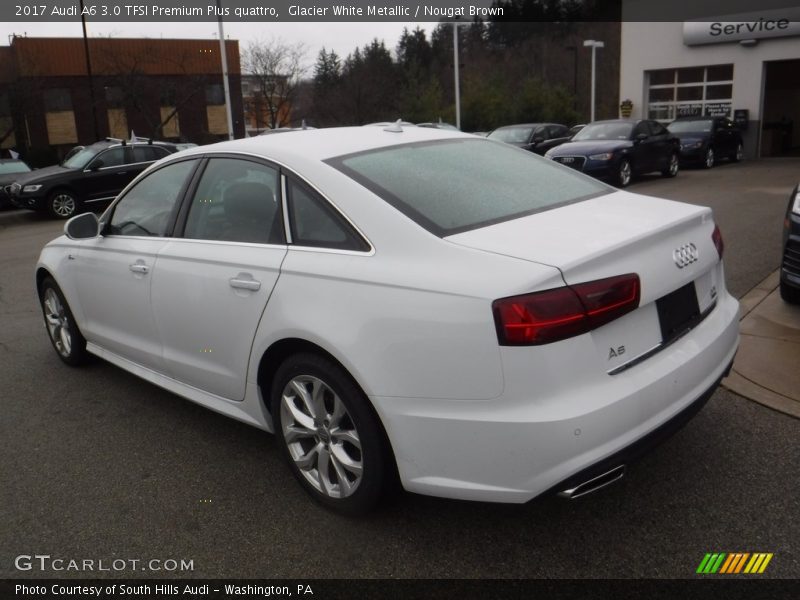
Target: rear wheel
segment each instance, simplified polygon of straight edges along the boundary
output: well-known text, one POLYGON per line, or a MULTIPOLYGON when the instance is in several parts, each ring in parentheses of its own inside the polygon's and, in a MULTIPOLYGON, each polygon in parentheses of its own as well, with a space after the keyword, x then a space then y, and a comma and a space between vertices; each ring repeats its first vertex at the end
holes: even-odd
POLYGON ((46 327, 52 344, 62 361, 71 366, 77 366, 87 361, 86 341, 79 330, 71 311, 59 287, 52 278, 48 277, 42 282, 40 300, 46 327))
POLYGON ((800 288, 792 287, 782 280, 780 282, 780 294, 783 300, 788 303, 795 304, 800 304, 800 288))
POLYGON ((294 475, 307 492, 318 502, 337 512, 350 515, 363 514, 376 505, 390 476, 387 448, 380 425, 363 392, 342 368, 326 358, 312 354, 298 354, 287 359, 276 372, 271 391, 272 413, 275 424, 275 435, 294 475))
POLYGON ((78 200, 76 196, 73 192, 65 190, 56 190, 48 196, 47 203, 47 209, 50 215, 58 219, 66 219, 70 218, 76 214, 78 209, 78 200))
POLYGON ((672 153, 667 164, 667 166, 662 172, 663 177, 674 177, 678 174, 679 168, 679 158, 677 153, 672 153))
POLYGON ((626 187, 630 184, 632 177, 632 168, 631 164, 629 160, 623 158, 620 162, 617 172, 616 182, 618 187, 622 188, 626 187))
POLYGON ((706 151, 703 164, 706 169, 709 169, 713 167, 715 163, 715 156, 713 148, 709 146, 706 151))

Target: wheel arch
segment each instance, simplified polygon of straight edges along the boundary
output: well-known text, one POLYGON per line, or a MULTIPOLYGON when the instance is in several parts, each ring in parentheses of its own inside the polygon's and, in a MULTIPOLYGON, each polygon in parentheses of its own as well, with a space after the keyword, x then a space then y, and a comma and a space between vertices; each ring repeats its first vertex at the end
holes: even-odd
MULTIPOLYGON (((292 355, 304 353, 317 355, 329 360, 334 364, 363 392, 363 387, 356 379, 345 365, 331 353, 317 344, 301 338, 285 338, 274 342, 265 350, 260 359, 257 371, 257 379, 265 412, 272 417, 271 404, 271 390, 275 375, 281 364, 292 355)), ((384 440, 388 455, 387 458, 397 482, 398 474, 397 463, 391 441, 388 435, 382 419, 368 395, 364 392, 367 407, 372 413, 380 427, 380 434, 384 440)))

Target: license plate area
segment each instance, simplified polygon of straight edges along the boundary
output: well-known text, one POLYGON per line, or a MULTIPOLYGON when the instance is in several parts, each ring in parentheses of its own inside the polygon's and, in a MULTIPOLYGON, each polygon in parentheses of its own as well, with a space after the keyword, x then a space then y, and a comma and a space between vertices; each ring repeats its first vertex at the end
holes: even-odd
POLYGON ((694 327, 702 319, 694 281, 657 300, 656 304, 662 339, 662 343, 666 344, 676 339, 694 327))

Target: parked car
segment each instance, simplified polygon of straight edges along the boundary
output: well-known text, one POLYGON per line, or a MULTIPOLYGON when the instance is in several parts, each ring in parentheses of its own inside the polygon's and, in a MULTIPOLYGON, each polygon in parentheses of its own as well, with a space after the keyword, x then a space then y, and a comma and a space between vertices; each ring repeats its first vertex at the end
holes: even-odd
POLYGON ((570 137, 572 137, 580 131, 587 125, 585 124, 576 124, 569 128, 568 133, 570 137))
POLYGON ((676 119, 668 126, 668 130, 680 139, 680 160, 685 163, 698 163, 707 168, 712 168, 722 157, 734 162, 741 160, 743 156, 743 144, 741 134, 738 128, 730 119, 723 117, 688 117, 676 119))
POLYGON ((786 212, 786 217, 784 221, 783 242, 783 255, 780 276, 780 295, 787 302, 800 305, 800 185, 795 187, 790 196, 786 212))
POLYGON ((547 152, 546 157, 595 177, 609 180, 619 187, 627 187, 635 176, 654 171, 660 171, 666 177, 675 177, 679 170, 679 140, 656 121, 619 119, 592 122, 581 129, 571 140, 547 152))
POLYGON ((8 193, 5 189, 12 184, 14 180, 22 174, 31 172, 30 167, 23 161, 19 159, 0 159, 0 209, 5 209, 13 207, 8 193))
POLYGON ((108 138, 103 141, 92 144, 77 151, 73 150, 61 164, 43 168, 17 178, 8 188, 11 201, 17 207, 33 210, 46 211, 54 218, 66 219, 82 211, 108 203, 129 183, 148 166, 157 160, 177 151, 175 144, 147 140, 131 144, 121 140, 108 138))
POLYGON ((519 503, 551 490, 573 498, 617 480, 634 456, 680 426, 700 408, 729 369, 738 344, 738 303, 726 290, 722 264, 723 240, 708 208, 620 192, 596 180, 511 147, 464 133, 417 127, 351 127, 247 138, 183 151, 157 163, 125 189, 99 220, 93 212, 76 216, 65 225, 66 234, 43 247, 35 277, 48 334, 60 360, 77 366, 91 353, 203 406, 276 434, 278 445, 299 483, 320 503, 346 514, 369 510, 396 476, 408 491, 452 498, 519 503))
POLYGON ((549 123, 531 123, 499 127, 488 134, 488 139, 503 142, 543 155, 549 150, 569 140, 568 128, 564 125, 549 123))

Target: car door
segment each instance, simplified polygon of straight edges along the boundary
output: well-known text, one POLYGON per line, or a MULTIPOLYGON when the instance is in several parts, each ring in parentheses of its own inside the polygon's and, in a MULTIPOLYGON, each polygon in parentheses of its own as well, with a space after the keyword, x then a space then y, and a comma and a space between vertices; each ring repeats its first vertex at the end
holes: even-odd
POLYGON ((661 170, 667 168, 672 155, 675 150, 670 132, 662 125, 656 121, 648 121, 648 126, 650 130, 650 142, 653 148, 653 164, 651 168, 654 170, 661 170))
POLYGON ((639 173, 646 173, 654 169, 655 157, 655 147, 647 121, 640 121, 634 128, 632 134, 634 144, 632 149, 634 157, 633 163, 635 171, 639 173), (641 135, 645 136, 641 140, 637 137, 641 135))
POLYGON ((244 397, 249 356, 257 327, 279 274, 287 249, 285 242, 278 169, 269 164, 241 157, 218 156, 208 158, 181 212, 182 233, 159 248, 152 285, 152 302, 156 325, 161 337, 165 365, 175 379, 227 399, 241 401, 244 397))
POLYGON ((116 146, 99 152, 96 157, 91 160, 75 181, 75 186, 81 201, 85 203, 99 202, 106 200, 112 200, 132 178, 127 177, 132 159, 129 146, 116 146))
POLYGON ((83 332, 87 340, 106 350, 150 369, 163 372, 164 366, 161 356, 161 342, 151 308, 151 282, 158 252, 166 243, 176 218, 180 200, 198 160, 185 160, 164 166, 150 173, 127 191, 103 218, 102 236, 84 241, 75 258, 77 291, 85 319, 83 332))

